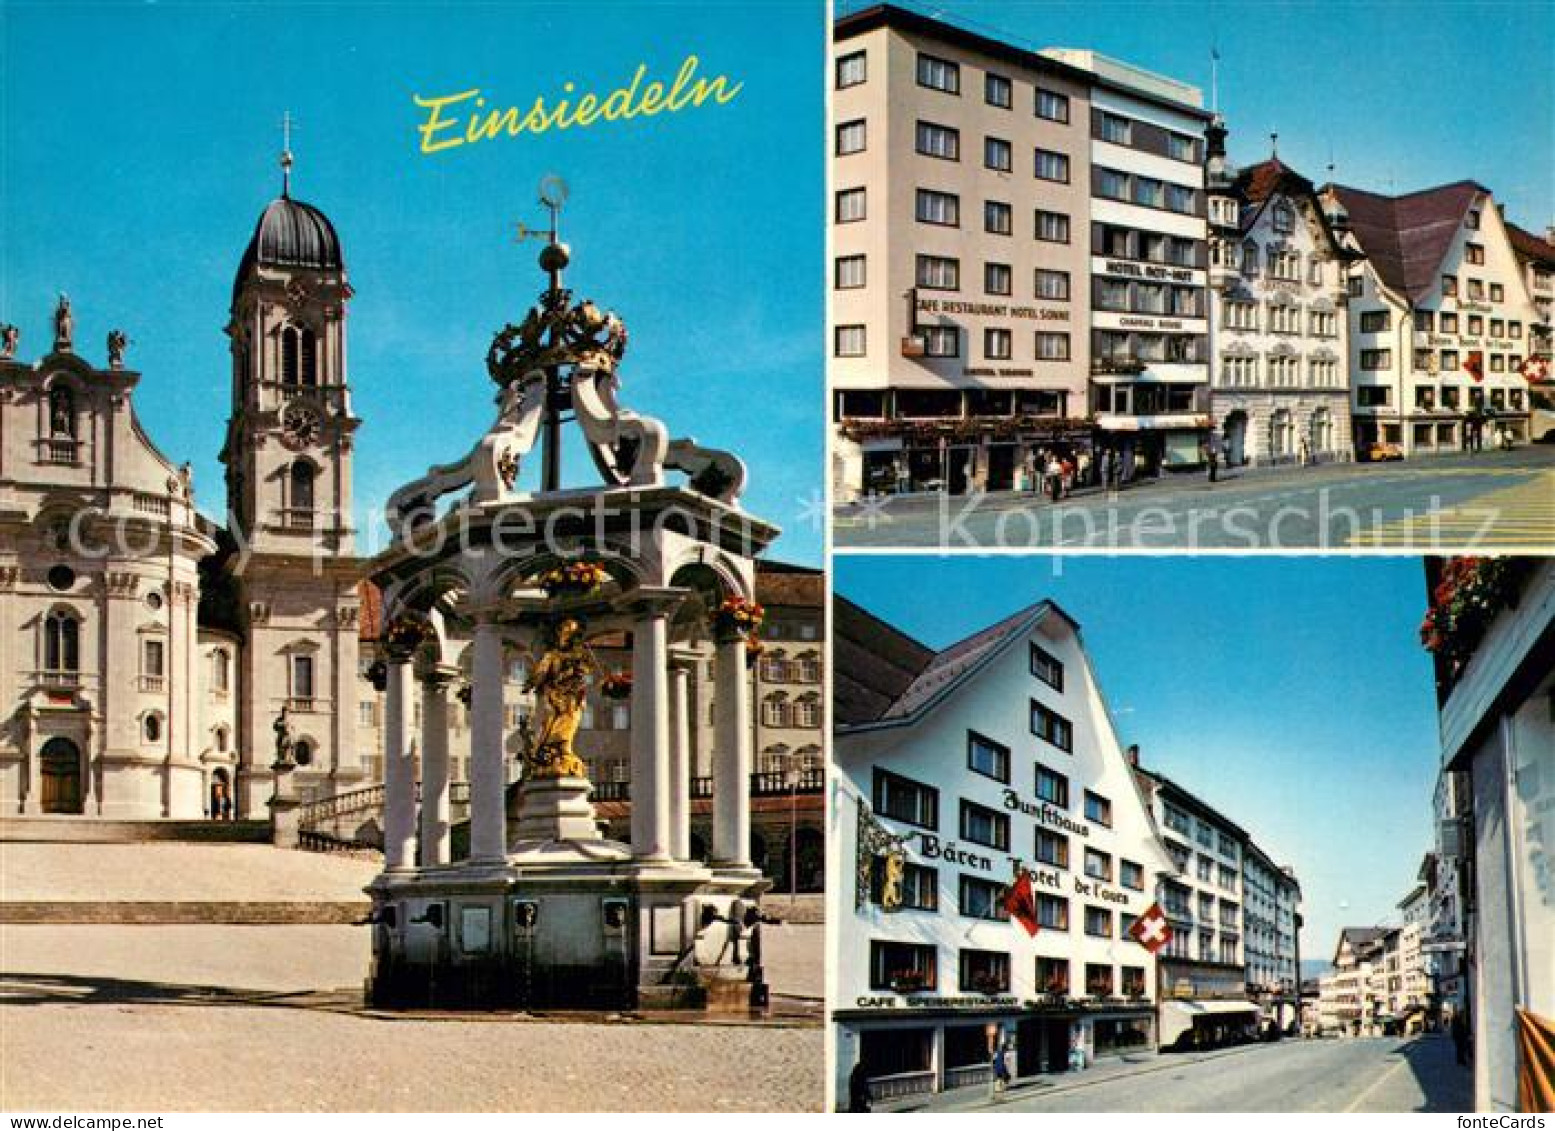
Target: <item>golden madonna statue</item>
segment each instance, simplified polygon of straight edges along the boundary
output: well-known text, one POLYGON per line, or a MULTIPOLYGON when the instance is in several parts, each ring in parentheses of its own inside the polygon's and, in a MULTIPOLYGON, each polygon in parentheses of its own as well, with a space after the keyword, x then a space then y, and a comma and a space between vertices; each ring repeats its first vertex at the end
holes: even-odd
POLYGON ((589 678, 602 670, 583 638, 583 626, 574 618, 565 618, 556 627, 552 644, 534 666, 524 689, 536 693, 542 708, 538 729, 524 754, 525 774, 530 777, 586 777, 585 766, 572 747, 581 722, 589 678))

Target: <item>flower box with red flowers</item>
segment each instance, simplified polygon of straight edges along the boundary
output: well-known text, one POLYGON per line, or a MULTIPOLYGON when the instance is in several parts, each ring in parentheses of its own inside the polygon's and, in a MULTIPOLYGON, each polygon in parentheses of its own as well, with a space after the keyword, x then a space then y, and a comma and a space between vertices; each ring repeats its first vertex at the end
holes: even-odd
POLYGON ((628 700, 632 694, 633 680, 630 672, 616 671, 606 675, 600 685, 600 692, 603 697, 610 700, 621 701, 628 700))
POLYGON ((609 579, 607 571, 597 563, 582 561, 575 561, 558 566, 541 575, 538 582, 540 588, 553 598, 577 597, 588 596, 599 590, 609 579))

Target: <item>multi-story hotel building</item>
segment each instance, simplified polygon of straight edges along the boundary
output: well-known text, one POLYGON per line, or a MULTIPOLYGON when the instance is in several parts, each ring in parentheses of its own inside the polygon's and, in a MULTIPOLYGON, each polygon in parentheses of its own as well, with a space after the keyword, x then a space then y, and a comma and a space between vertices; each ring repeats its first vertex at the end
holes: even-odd
POLYGON ((1213 350, 1211 409, 1222 438, 1224 459, 1231 466, 1348 460, 1352 452, 1347 357, 1346 274, 1354 254, 1342 249, 1311 183, 1273 157, 1237 172, 1226 163, 1225 128, 1217 118, 1207 132, 1207 188, 1211 232, 1209 268, 1213 350))
POLYGON ((1301 888, 1291 868, 1278 865, 1251 840, 1243 848, 1243 912, 1247 991, 1260 1005, 1263 1017, 1285 1032, 1299 1023, 1300 914, 1301 888))
POLYGON ((1090 162, 1091 406, 1098 446, 1118 452, 1124 477, 1200 465, 1210 422, 1206 201, 1204 189, 1204 129, 1210 118, 1198 88, 1085 50, 1051 49, 1042 54, 1074 66, 1091 77, 1090 162))
POLYGON ((1025 481, 1028 458, 1038 449, 1070 453, 1093 446, 1097 421, 1132 451, 1156 454, 1172 425, 1200 424, 1208 403, 1192 390, 1206 384, 1201 112, 1197 90, 1082 51, 1029 51, 888 4, 838 19, 832 36, 829 369, 835 428, 832 472, 837 498, 905 490, 1007 489, 1025 481), (1093 334, 1107 352, 1103 399, 1092 404, 1093 334), (1104 318, 1092 318, 1094 296, 1110 304, 1104 318))
POLYGON ((939 652, 927 649, 839 597, 834 621, 839 671, 831 837, 840 879, 828 893, 834 939, 832 994, 839 1095, 861 1061, 877 1099, 986 1081, 995 1040, 1012 1046, 1015 1077, 1065 1070, 1074 1049, 1090 1059, 1155 1046, 1156 962, 1128 928, 1154 902, 1157 879, 1174 867, 1113 727, 1076 624, 1051 601, 1038 603, 939 652), (1022 871, 1030 877, 1039 929, 1032 936, 1004 911, 1004 893, 1022 871))
POLYGON ((1524 366, 1532 348, 1531 335, 1539 319, 1505 223, 1489 190, 1473 182, 1462 181, 1393 198, 1335 184, 1324 188, 1325 200, 1346 244, 1366 256, 1349 270, 1350 365, 1356 447, 1360 457, 1441 453, 1494 442, 1503 435, 1516 444, 1528 441, 1529 395, 1524 366))
POLYGON ((1526 286, 1537 312, 1537 319, 1530 328, 1528 358, 1544 362, 1535 375, 1533 370, 1524 372, 1531 382, 1550 380, 1549 363, 1555 350, 1555 227, 1547 228, 1542 238, 1508 221, 1506 228, 1519 264, 1524 273, 1526 286))
POLYGON ((1261 1007, 1248 996, 1243 930, 1243 859, 1249 839, 1245 831, 1163 774, 1136 767, 1136 772, 1173 862, 1174 872, 1160 880, 1157 896, 1172 928, 1172 938, 1159 955, 1161 987, 1161 1046, 1183 1048, 1225 1043, 1256 1029, 1261 1007))

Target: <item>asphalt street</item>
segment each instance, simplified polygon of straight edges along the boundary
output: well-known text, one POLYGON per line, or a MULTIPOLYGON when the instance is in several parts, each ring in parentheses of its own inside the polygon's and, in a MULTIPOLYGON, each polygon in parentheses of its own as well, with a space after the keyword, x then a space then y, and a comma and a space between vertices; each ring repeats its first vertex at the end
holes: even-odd
POLYGON ((1505 452, 1488 452, 1379 464, 1345 464, 1232 472, 1212 485, 1201 472, 1130 486, 1112 498, 1094 488, 1056 504, 1015 492, 952 497, 921 495, 882 498, 838 506, 833 517, 838 549, 902 547, 959 550, 978 548, 1033 548, 1329 550, 1378 549, 1405 552, 1528 551, 1555 547, 1555 446, 1541 445, 1505 452))
POLYGON ((953 1111, 993 1109, 1003 1112, 1312 1112, 1339 1113, 1472 1112, 1472 1082, 1470 1069, 1456 1065, 1452 1043, 1445 1036, 1428 1035, 1415 1038, 1370 1038, 1285 1041, 1204 1055, 1156 1054, 1140 1057, 1132 1067, 1105 1064, 1089 1073, 1042 1078, 1038 1083, 1012 1089, 1003 1100, 991 1104, 985 1087, 961 1089, 919 1104, 918 1110, 953 1111))

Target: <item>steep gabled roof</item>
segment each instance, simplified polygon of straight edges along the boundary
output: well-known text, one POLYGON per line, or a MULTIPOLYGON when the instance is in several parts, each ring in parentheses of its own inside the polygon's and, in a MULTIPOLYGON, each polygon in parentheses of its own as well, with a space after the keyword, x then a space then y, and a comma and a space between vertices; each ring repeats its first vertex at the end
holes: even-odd
POLYGON ((1505 226, 1514 249, 1519 258, 1532 260, 1555 269, 1555 245, 1544 239, 1508 221, 1505 226))
POLYGON ((933 659, 934 651, 839 594, 834 597, 832 612, 833 713, 836 724, 841 727, 876 722, 933 659))
MULTIPOLYGON (((915 719, 952 692, 1008 646, 1050 615, 1059 616, 1078 631, 1078 624, 1053 601, 1043 600, 1020 610, 989 627, 979 631, 930 656, 908 684, 873 717, 855 719, 853 725, 902 723, 915 719)), ((839 655, 833 662, 838 671, 843 670, 845 660, 839 655)), ((837 626, 840 634, 843 627, 840 614, 837 626)), ((846 724, 839 712, 839 722, 846 724)))
POLYGON ((1385 285, 1415 303, 1436 291, 1439 270, 1452 241, 1474 201, 1489 190, 1475 182, 1466 180, 1395 197, 1391 197, 1341 185, 1331 186, 1348 212, 1352 231, 1385 285))

